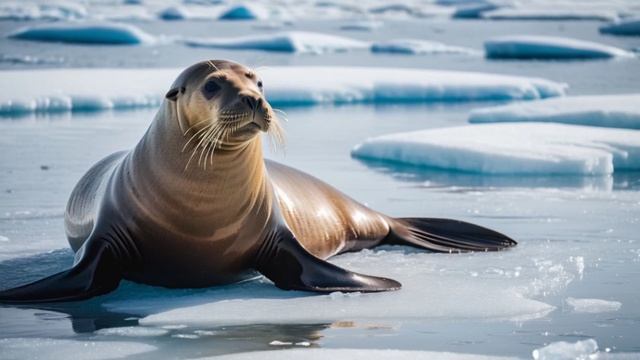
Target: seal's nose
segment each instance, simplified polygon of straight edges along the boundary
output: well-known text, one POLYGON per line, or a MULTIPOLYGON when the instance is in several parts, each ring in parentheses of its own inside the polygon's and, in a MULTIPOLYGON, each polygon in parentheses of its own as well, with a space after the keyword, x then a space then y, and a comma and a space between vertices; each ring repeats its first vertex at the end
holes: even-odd
POLYGON ((260 98, 250 95, 243 95, 241 99, 241 102, 247 106, 253 111, 256 111, 262 100, 260 98))

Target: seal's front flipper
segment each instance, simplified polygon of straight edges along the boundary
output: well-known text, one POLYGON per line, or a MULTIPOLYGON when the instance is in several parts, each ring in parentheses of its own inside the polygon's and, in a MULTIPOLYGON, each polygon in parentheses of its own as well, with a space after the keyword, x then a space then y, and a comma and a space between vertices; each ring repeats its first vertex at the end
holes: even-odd
POLYGON ((302 246, 288 229, 281 229, 265 240, 259 251, 255 268, 275 283, 277 287, 287 290, 301 290, 328 293, 337 291, 346 292, 380 292, 400 289, 401 284, 395 280, 359 274, 345 270, 312 255, 302 246))
POLYGON ((408 245, 438 252, 483 251, 496 251, 517 245, 516 241, 496 231, 473 224, 457 220, 433 218, 400 218, 394 220, 386 242, 392 244, 408 245))
POLYGON ((52 302, 72 301, 85 299, 104 294, 116 289, 121 279, 121 267, 110 245, 102 240, 95 239, 87 241, 78 251, 75 265, 70 269, 32 283, 11 289, 0 291, 0 303, 22 304, 52 302))

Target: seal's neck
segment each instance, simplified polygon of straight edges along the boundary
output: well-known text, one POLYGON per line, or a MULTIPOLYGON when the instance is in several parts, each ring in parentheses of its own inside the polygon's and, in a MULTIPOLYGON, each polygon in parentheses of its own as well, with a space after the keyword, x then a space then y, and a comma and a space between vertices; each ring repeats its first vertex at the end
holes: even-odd
MULTIPOLYGON (((136 187, 136 196, 151 213, 155 209, 172 210, 189 216, 191 229, 197 231, 201 224, 204 232, 211 227, 206 225, 213 221, 217 224, 225 224, 230 226, 238 221, 253 216, 262 209, 269 208, 271 200, 269 193, 261 141, 259 135, 246 143, 215 150, 211 159, 207 159, 206 169, 202 163, 198 164, 198 152, 187 166, 194 149, 192 143, 184 148, 189 138, 182 133, 176 114, 176 107, 165 102, 146 134, 133 151, 129 159, 127 168, 131 173, 131 185, 136 187)), ((158 210, 157 216, 162 216, 163 212, 158 210)))

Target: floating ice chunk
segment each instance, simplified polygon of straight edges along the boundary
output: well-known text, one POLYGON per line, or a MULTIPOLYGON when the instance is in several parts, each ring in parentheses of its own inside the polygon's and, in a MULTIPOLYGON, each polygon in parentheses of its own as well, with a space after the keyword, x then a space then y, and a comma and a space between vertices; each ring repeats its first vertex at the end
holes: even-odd
POLYGON ((597 58, 607 58, 623 56, 633 56, 630 52, 614 47, 592 42, 568 38, 559 37, 522 35, 520 36, 507 36, 495 38, 485 41, 484 45, 487 58, 541 59, 574 59, 597 58))
POLYGON ((609 174, 619 170, 640 169, 640 132, 633 130, 609 129, 570 125, 533 123, 531 124, 487 124, 425 130, 387 135, 368 139, 355 147, 352 151, 352 156, 397 162, 426 167, 478 173, 499 174, 573 174, 596 175, 609 174))
POLYGON ((547 6, 535 7, 511 8, 502 8, 491 11, 483 12, 481 16, 484 18, 494 20, 555 20, 559 21, 574 20, 585 20, 612 21, 617 19, 618 15, 616 11, 612 10, 593 8, 571 8, 554 6, 557 4, 548 4, 547 6))
POLYGON ((599 349, 596 341, 592 339, 581 341, 575 343, 563 342, 554 342, 542 348, 537 349, 532 352, 533 360, 566 360, 585 359, 590 358, 591 355, 595 355, 599 349))
POLYGON ((189 46, 231 49, 243 49, 284 52, 313 53, 321 53, 335 51, 344 51, 352 49, 362 49, 368 47, 367 43, 343 37, 311 32, 295 31, 263 35, 253 35, 234 38, 195 38, 185 39, 184 43, 189 46))
POLYGON ((371 31, 381 27, 384 24, 380 21, 367 20, 363 21, 358 21, 342 25, 340 28, 342 30, 366 31, 371 31))
POLYGON ((620 309, 623 303, 616 301, 611 301, 599 299, 579 299, 570 297, 566 299, 566 303, 572 308, 574 312, 579 313, 593 313, 614 312, 620 309))
MULTIPOLYGON (((267 98, 274 106, 291 105, 310 105, 323 103, 392 102, 467 101, 505 99, 533 99, 563 95, 566 85, 542 79, 464 72, 385 68, 345 67, 292 67, 270 67, 260 72, 265 84, 267 98), (289 79, 298 79, 294 83, 289 79)), ((52 70, 18 71, 0 71, 0 82, 13 86, 0 88, 0 115, 4 116, 21 113, 134 108, 159 106, 167 89, 182 69, 56 69, 52 70), (86 86, 86 78, 92 78, 91 87, 86 86), (47 83, 46 88, 37 84, 47 83)))
POLYGON ((0 340, 0 351, 3 360, 34 359, 62 359, 69 358, 70 354, 75 358, 90 360, 115 359, 156 350, 156 347, 146 344, 131 342, 91 341, 81 341, 60 339, 40 338, 6 338, 0 340))
POLYGON ((472 110, 469 116, 469 122, 474 123, 509 122, 552 122, 583 125, 619 128, 640 129, 640 94, 625 94, 618 95, 576 96, 542 100, 524 103, 517 103, 472 110))
MULTIPOLYGON (((292 349, 273 351, 263 351, 240 353, 219 356, 205 359, 228 360, 255 360, 260 359, 269 360, 273 359, 282 360, 296 360, 300 359, 313 360, 321 360, 325 359, 340 360, 406 360, 404 359, 420 360, 516 360, 516 358, 496 356, 491 356, 446 352, 403 350, 356 349, 343 349, 315 348, 313 349, 292 349)), ((198 360, 204 360, 204 358, 198 360)))
POLYGON ((632 18, 624 19, 601 27, 599 29, 601 33, 617 35, 636 36, 640 36, 640 17, 634 17, 632 18))
POLYGON ((454 18, 471 19, 481 18, 483 13, 495 10, 500 8, 500 6, 496 4, 488 2, 472 2, 471 4, 467 4, 456 9, 452 17, 454 18))
POLYGON ((371 51, 374 53, 385 53, 408 54, 417 54, 421 55, 428 54, 473 54, 478 53, 472 49, 448 45, 438 42, 415 39, 399 39, 397 40, 393 40, 376 42, 371 45, 371 51))
POLYGON ((133 25, 114 23, 80 22, 82 23, 52 24, 48 24, 26 27, 10 34, 9 38, 28 40, 85 44, 133 45, 150 43, 154 42, 155 38, 133 25))
MULTIPOLYGON (((373 294, 335 294, 310 296, 302 292, 282 292, 265 280, 251 282, 226 288, 213 289, 199 295, 190 295, 189 303, 164 298, 164 303, 170 302, 168 311, 152 311, 150 315, 138 321, 146 326, 160 326, 172 324, 185 324, 201 327, 220 325, 300 323, 319 323, 350 320, 359 321, 382 321, 386 319, 481 319, 518 320, 543 317, 555 308, 551 305, 526 297, 524 293, 530 279, 523 276, 515 278, 481 276, 470 280, 466 275, 469 266, 484 274, 487 265, 502 255, 494 253, 483 253, 481 262, 473 263, 473 258, 463 258, 457 253, 456 260, 459 268, 464 268, 463 275, 454 270, 447 272, 441 268, 450 268, 454 255, 433 254, 420 252, 406 252, 398 248, 390 250, 367 250, 334 258, 332 262, 358 272, 394 278, 403 284, 402 291, 373 294), (474 307, 465 306, 470 298, 474 299, 474 307), (413 306, 419 298, 421 306, 413 306)), ((112 303, 107 307, 119 311, 130 311, 140 306, 151 307, 149 300, 128 300, 112 303)))
POLYGON ((268 11, 263 7, 259 5, 255 4, 238 4, 240 5, 235 5, 224 11, 222 13, 219 17, 220 20, 253 20, 264 19, 268 18, 268 11))
POLYGON ((190 12, 184 7, 179 5, 175 5, 166 8, 162 10, 158 13, 158 18, 165 20, 182 20, 189 19, 191 16, 190 12))
POLYGON ((131 326, 127 327, 123 327, 105 328, 99 330, 95 332, 95 334, 105 336, 112 336, 135 337, 151 337, 162 336, 168 334, 169 330, 161 328, 148 327, 140 326, 131 326))

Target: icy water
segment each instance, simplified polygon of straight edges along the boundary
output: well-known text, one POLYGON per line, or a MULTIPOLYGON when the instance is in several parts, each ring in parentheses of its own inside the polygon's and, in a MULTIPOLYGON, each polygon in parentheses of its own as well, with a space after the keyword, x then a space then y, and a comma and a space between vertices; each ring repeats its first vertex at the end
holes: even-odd
MULTIPOLYGON (((187 358, 287 347, 366 348, 442 351, 530 358, 532 350, 553 342, 595 339, 600 347, 615 352, 640 352, 640 173, 628 172, 607 177, 537 176, 489 176, 425 170, 379 162, 364 162, 350 158, 351 147, 368 137, 394 132, 465 124, 467 111, 489 103, 453 103, 445 104, 324 106, 287 108, 287 149, 267 156, 318 176, 368 206, 394 216, 423 216, 456 218, 495 228, 519 240, 515 249, 499 253, 451 255, 429 254, 398 246, 339 256, 334 262, 354 270, 398 278, 406 285, 400 292, 387 294, 314 296, 280 291, 261 279, 217 289, 165 290, 125 282, 115 293, 83 303, 18 308, 0 307, 0 358, 55 357, 74 350, 83 357, 105 352, 134 359, 187 358), (575 307, 573 299, 602 299, 619 305, 575 307)), ((112 152, 134 146, 155 114, 155 109, 134 111, 61 114, 0 119, 0 288, 11 287, 65 269, 74 260, 64 237, 63 216, 66 200, 75 183, 91 164, 112 152)), ((570 94, 636 93, 640 88, 640 60, 548 62, 536 61, 488 61, 480 56, 452 55, 412 56, 373 55, 365 52, 312 55, 275 54, 251 51, 216 51, 172 45, 136 47, 79 46, 0 40, 1 54, 27 55, 46 60, 42 65, 3 60, 1 68, 72 67, 181 67, 204 58, 226 58, 256 66, 296 64, 367 65, 468 70, 542 77, 570 84, 570 94)), ((419 37, 480 50, 484 38, 507 33, 553 34, 603 42, 628 49, 640 47, 640 38, 617 38, 598 35, 596 22, 500 22, 426 20, 390 22, 372 32, 339 32, 341 22, 298 22, 291 28, 346 35, 364 39, 419 37)), ((250 23, 180 22, 149 22, 138 25, 153 34, 178 35, 239 35, 256 31, 250 23)), ((7 33, 23 23, 0 21, 0 33, 7 33)))

